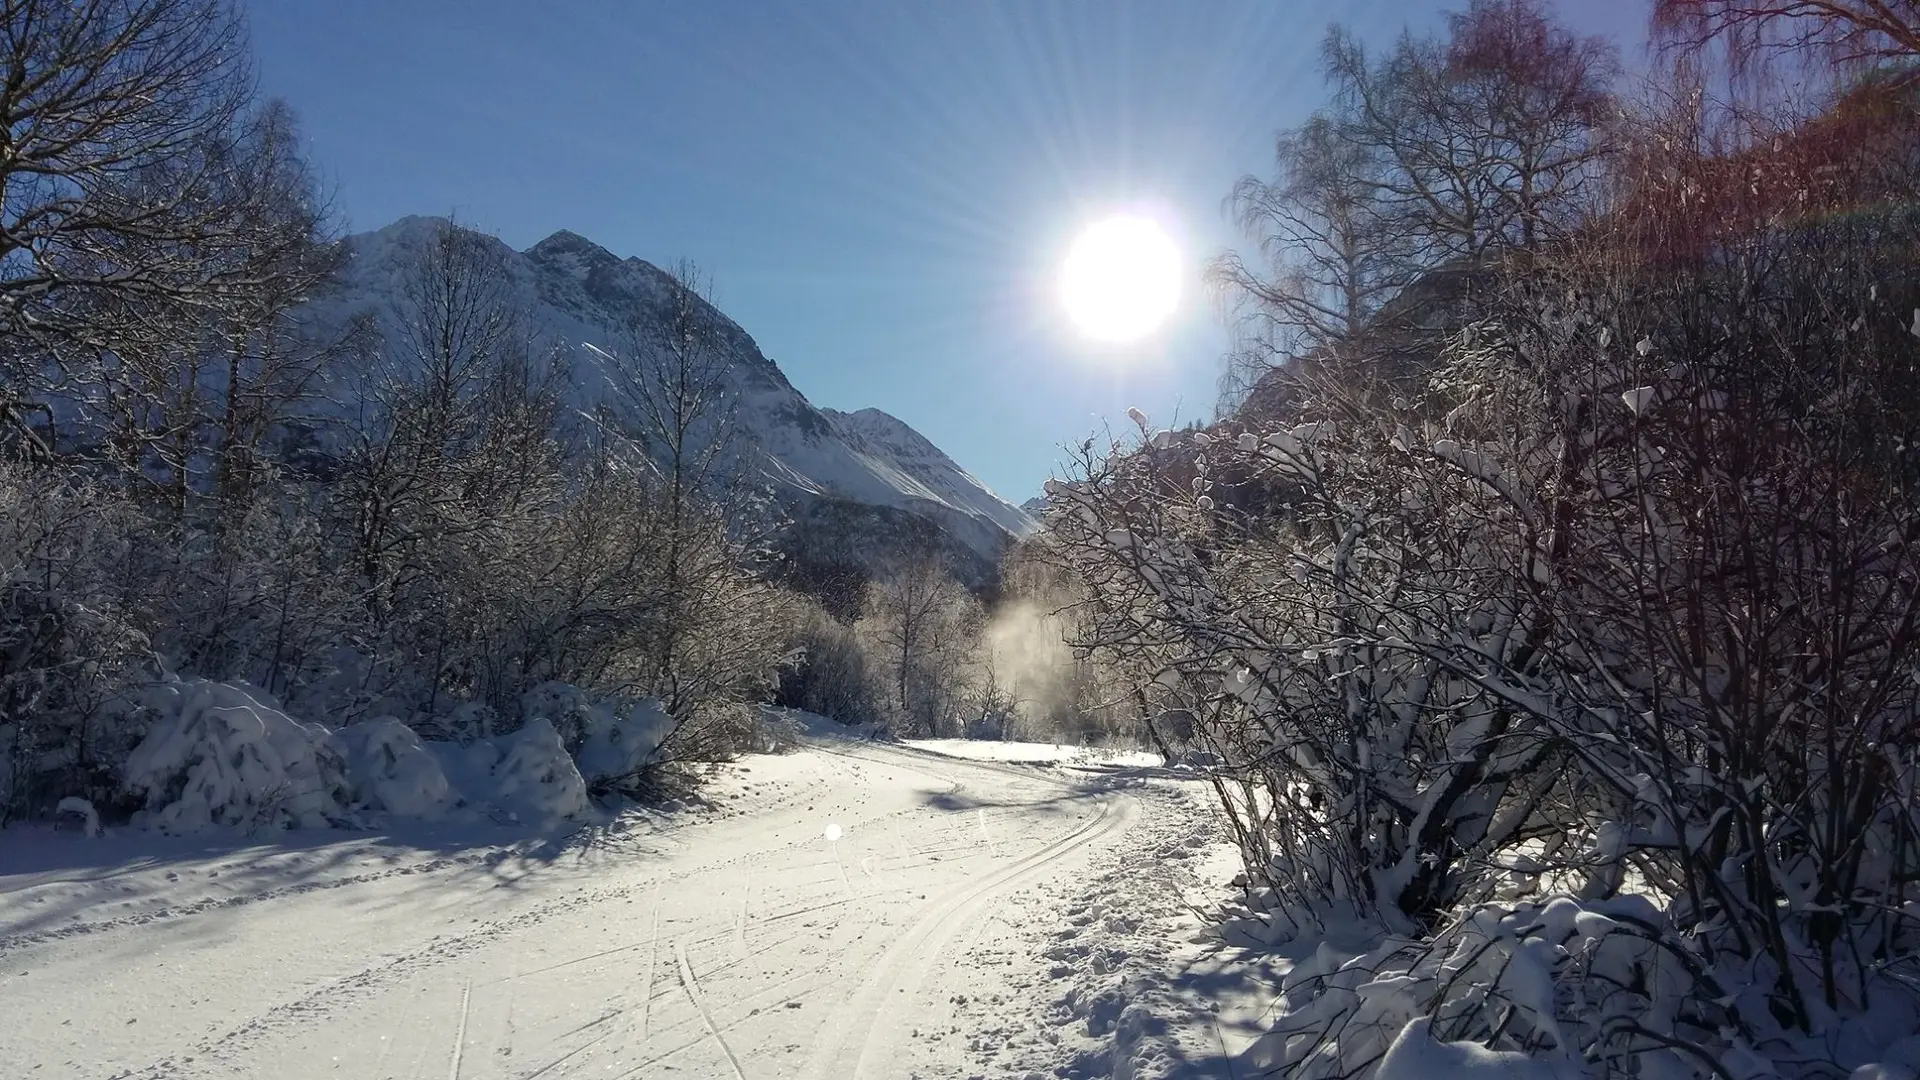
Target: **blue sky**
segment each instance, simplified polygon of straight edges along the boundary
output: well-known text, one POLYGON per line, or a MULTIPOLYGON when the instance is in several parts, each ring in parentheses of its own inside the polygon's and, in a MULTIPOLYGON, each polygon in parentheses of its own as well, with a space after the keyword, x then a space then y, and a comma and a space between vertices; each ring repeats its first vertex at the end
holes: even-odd
MULTIPOLYGON (((1159 422, 1210 416, 1228 335, 1198 279, 1203 260, 1239 242, 1221 205, 1238 175, 1266 170, 1274 132, 1301 119, 1322 99, 1315 49, 1335 17, 1375 42, 1434 25, 1452 3, 1225 1, 1152 3, 796 0, 790 3, 471 0, 254 0, 249 13, 264 91, 287 99, 302 117, 312 156, 352 231, 377 228, 407 213, 452 213, 522 249, 562 227, 661 265, 688 256, 713 277, 718 300, 815 404, 847 410, 877 406, 907 421, 1003 495, 1017 502, 1034 494, 1071 445, 1137 405, 1159 422), (1147 212, 1169 225, 1193 270, 1180 312, 1163 333, 1133 346, 1094 346, 1075 335, 1057 305, 1057 269, 1078 226, 1113 212, 1147 212)), ((1639 36, 1643 4, 1562 2, 1562 15, 1581 32, 1639 36)))

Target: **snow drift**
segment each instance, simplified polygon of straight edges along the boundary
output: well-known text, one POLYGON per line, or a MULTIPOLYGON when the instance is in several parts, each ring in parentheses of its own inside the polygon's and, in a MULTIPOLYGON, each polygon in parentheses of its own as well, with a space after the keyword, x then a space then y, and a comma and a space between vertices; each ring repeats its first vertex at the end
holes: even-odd
POLYGON ((671 729, 671 717, 654 701, 619 703, 591 700, 576 688, 555 683, 527 696, 524 723, 511 732, 463 744, 427 740, 390 715, 368 719, 337 729, 297 720, 256 687, 203 680, 173 680, 148 690, 141 701, 154 719, 122 771, 125 789, 145 802, 134 824, 177 834, 220 827, 299 828, 371 824, 382 820, 477 817, 541 828, 589 819, 594 811, 588 784, 630 775, 645 767, 671 729))
POLYGON ((189 832, 216 825, 296 827, 320 827, 339 821, 349 797, 344 765, 326 727, 297 722, 260 693, 244 686, 200 680, 178 680, 152 687, 142 703, 155 714, 154 724, 123 767, 127 790, 147 796, 144 823, 172 832, 189 832))

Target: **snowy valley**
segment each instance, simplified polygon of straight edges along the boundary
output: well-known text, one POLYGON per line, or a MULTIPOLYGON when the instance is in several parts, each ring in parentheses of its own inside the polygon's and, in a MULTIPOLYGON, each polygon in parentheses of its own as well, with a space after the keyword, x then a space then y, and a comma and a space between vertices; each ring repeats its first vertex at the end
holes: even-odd
POLYGON ((576 5, 284 4, 236 0, 11 0, 0 7, 0 1080, 1920 1080, 1920 182, 1920 7, 1912 0, 1651 0, 1648 10, 1530 0, 1360 6, 1313 51, 1295 4, 855 5, 576 5), (353 234, 341 222, 448 204, 486 208, 501 232, 416 215, 353 234), (788 376, 883 397, 889 409, 817 407, 788 376), (734 319, 709 272, 652 245, 699 249, 745 287, 734 319), (1213 251, 1192 210, 1222 195, 1240 247, 1213 251), (1219 377, 1217 410, 1193 420, 1191 388, 1219 377), (1015 506, 979 478, 1043 491, 1015 506))

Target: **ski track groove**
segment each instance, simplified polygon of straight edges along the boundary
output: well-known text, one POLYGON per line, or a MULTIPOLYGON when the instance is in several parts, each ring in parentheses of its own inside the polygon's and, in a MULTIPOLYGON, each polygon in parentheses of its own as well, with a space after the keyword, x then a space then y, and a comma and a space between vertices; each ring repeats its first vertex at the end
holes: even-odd
POLYGON ((704 1001, 690 965, 680 944, 676 940, 672 948, 682 986, 708 1031, 725 1056, 731 1066, 737 1080, 747 1079, 735 1054, 722 1035, 704 1001))
POLYGON ((460 1013, 453 1043, 447 1080, 460 1080, 460 1076, 471 1004, 472 982, 469 978, 462 988, 460 1013))
MULTIPOLYGON (((1011 887, 1056 857, 1099 838, 1126 824, 1131 814, 1115 812, 1114 801, 1102 800, 1099 813, 1061 837, 988 876, 985 880, 966 884, 948 894, 941 905, 896 937, 848 1000, 852 1016, 836 1026, 837 1036, 819 1045, 804 1075, 822 1080, 854 1080, 865 1073, 874 1033, 896 996, 891 990, 917 988, 918 981, 909 962, 918 955, 930 963, 941 947, 963 927, 979 904, 995 893, 1011 887), (849 1037, 856 1032, 849 1063, 849 1037), (914 987, 899 985, 910 980, 914 987)), ((1043 778, 1056 786, 1081 791, 1081 786, 1049 778, 1043 778)), ((1016 773, 1023 779, 1037 779, 1030 773, 1016 773)))
POLYGON ((646 980, 640 1019, 640 1033, 642 1045, 648 1041, 653 983, 658 951, 660 909, 665 880, 664 876, 655 891, 648 945, 648 959, 646 967, 646 980))

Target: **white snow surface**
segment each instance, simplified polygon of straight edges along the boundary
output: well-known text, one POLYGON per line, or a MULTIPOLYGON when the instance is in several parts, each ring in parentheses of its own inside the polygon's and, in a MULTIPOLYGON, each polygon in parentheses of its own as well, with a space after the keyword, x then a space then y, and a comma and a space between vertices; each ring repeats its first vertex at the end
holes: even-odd
MULTIPOLYGON (((1030 515, 995 494, 907 424, 875 408, 848 413, 816 408, 761 351, 748 333, 716 309, 709 313, 728 353, 738 411, 737 427, 751 443, 747 468, 788 498, 823 496, 905 510, 933 521, 962 545, 996 563, 1009 539, 1034 527, 1030 515)), ((608 391, 607 358, 632 347, 625 325, 646 320, 650 309, 668 295, 670 277, 638 257, 621 259, 573 232, 559 232, 521 253, 494 239, 537 333, 564 346, 571 361, 571 403, 582 410, 619 399, 608 391)), ((352 253, 344 294, 314 305, 323 323, 371 311, 391 322, 409 255, 426 241, 443 219, 409 216, 385 228, 350 238, 352 253)))
MULTIPOLYGON (((542 835, 487 821, 409 823, 382 834, 319 830, 275 833, 269 845, 233 830, 176 838, 124 827, 92 840, 35 826, 0 831, 0 1069, 7 1076, 159 1078, 605 1077, 772 1078, 1158 1077, 1224 1075, 1212 1021, 1183 1003, 1174 974, 1200 925, 1183 903, 1220 893, 1220 831, 1203 784, 1081 756, 1043 766, 964 760, 912 746, 811 736, 801 750, 715 767, 700 806, 624 812, 609 823, 542 835)), ((537 774, 546 733, 534 724, 525 736, 527 775, 537 774)))
POLYGON ((902 740, 903 745, 949 756, 981 761, 1058 764, 1092 764, 1140 768, 1154 768, 1163 764, 1163 757, 1155 752, 1034 742, 955 739, 902 740))

